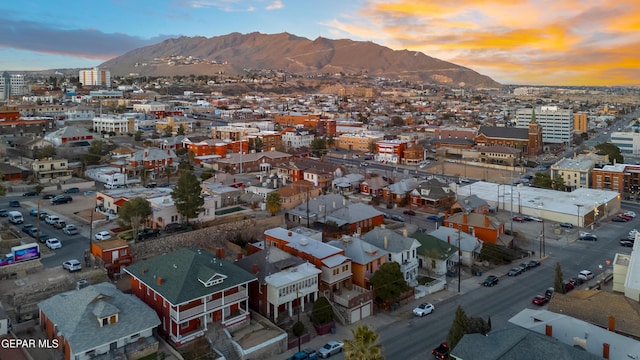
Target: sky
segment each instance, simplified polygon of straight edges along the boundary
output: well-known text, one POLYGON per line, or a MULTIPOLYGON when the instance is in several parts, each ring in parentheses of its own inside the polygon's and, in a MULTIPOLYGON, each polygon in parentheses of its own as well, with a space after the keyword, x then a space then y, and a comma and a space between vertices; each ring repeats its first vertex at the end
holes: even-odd
POLYGON ((0 71, 38 70, 64 68, 91 68, 131 50, 181 36, 222 36, 233 32, 274 34, 286 32, 313 40, 319 37, 373 42, 396 50, 407 49, 470 68, 503 84, 562 86, 640 86, 640 0, 630 0, 322 0, 110 0, 70 1, 33 0, 5 1, 0 6, 0 71))

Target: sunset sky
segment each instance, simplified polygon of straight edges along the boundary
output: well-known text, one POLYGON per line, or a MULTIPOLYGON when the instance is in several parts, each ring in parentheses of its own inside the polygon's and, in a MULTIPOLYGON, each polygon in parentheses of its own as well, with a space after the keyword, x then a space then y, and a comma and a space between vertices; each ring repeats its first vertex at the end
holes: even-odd
POLYGON ((555 85, 576 86, 640 85, 640 0, 455 0, 444 1, 394 0, 151 0, 105 0, 77 1, 23 0, 19 1, 2 1, 0 7, 0 71, 33 70, 60 68, 92 67, 130 50, 180 36, 219 36, 234 32, 246 33, 255 32, 270 34, 286 32, 311 39, 319 37, 371 41, 397 50, 408 49, 470 68, 503 84, 555 85))

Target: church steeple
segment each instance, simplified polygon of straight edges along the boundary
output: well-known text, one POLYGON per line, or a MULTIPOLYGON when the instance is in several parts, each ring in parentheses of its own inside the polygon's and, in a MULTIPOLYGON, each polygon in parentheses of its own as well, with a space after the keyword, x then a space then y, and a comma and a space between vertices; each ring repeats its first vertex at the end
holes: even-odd
POLYGON ((531 118, 530 123, 537 123, 535 111, 535 107, 533 110, 532 108, 532 114, 531 118))

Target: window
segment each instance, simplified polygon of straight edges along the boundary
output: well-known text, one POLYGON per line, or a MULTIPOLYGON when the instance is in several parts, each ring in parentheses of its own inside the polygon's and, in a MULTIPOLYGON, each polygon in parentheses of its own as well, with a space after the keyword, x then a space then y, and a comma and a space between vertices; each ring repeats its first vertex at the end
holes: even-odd
POLYGON ((102 318, 101 321, 102 319, 101 323, 102 321, 102 326, 108 325, 108 318, 102 318))
POLYGON ((126 249, 122 249, 121 251, 120 249, 120 254, 121 256, 125 256, 127 255, 127 251, 126 249))
POLYGON ((183 323, 180 324, 181 330, 187 329, 189 327, 189 323, 187 322, 183 323))

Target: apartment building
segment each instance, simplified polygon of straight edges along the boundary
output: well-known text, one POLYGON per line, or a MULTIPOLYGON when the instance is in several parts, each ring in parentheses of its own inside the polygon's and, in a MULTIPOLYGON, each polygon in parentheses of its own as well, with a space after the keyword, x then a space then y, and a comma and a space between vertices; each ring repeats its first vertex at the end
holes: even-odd
POLYGON ((561 109, 557 106, 541 106, 534 108, 528 108, 518 109, 516 113, 517 118, 516 127, 521 128, 529 128, 529 124, 537 122, 542 128, 542 140, 544 143, 561 144, 571 144, 573 140, 574 119, 572 110, 568 109, 561 109))
POLYGON ((11 96, 19 96, 24 95, 28 93, 28 88, 26 84, 25 79, 23 75, 15 74, 10 74, 5 71, 0 78, 0 99, 4 100, 8 100, 11 96))
POLYGON ((307 131, 286 130, 282 135, 282 145, 287 149, 294 149, 302 147, 310 147, 311 144, 315 137, 315 136, 307 131))
POLYGON ((380 162, 392 164, 400 164, 403 160, 404 153, 408 146, 408 142, 400 140, 384 140, 376 142, 375 160, 380 162))
POLYGON ((79 70, 79 82, 83 84, 83 86, 98 86, 111 87, 111 75, 109 70, 102 70, 97 67, 89 70, 79 70))
POLYGON ((31 164, 34 175, 38 182, 43 184, 54 183, 62 183, 72 178, 72 172, 68 167, 68 159, 57 159, 47 158, 45 159, 37 159, 31 164))
POLYGON ((561 177, 566 185, 566 191, 572 191, 578 188, 589 188, 591 183, 591 172, 595 166, 595 161, 587 158, 581 157, 582 158, 571 159, 563 158, 551 166, 551 179, 555 179, 557 177, 561 177))
POLYGON ((114 115, 100 115, 93 118, 93 130, 98 133, 104 132, 108 133, 112 132, 118 134, 135 133, 135 119, 122 116, 114 115))
POLYGON ((355 133, 341 134, 338 138, 336 142, 337 147, 351 151, 370 152, 373 143, 374 145, 379 141, 384 140, 384 133, 379 132, 365 131, 361 131, 363 132, 355 133))

